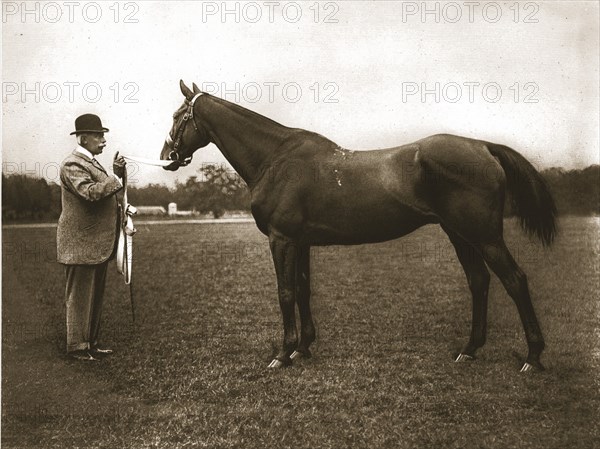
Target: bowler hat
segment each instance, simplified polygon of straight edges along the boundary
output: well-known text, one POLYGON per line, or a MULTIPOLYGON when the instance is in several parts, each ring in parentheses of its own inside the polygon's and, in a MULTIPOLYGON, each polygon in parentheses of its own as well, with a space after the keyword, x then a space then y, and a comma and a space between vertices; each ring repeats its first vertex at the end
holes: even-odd
POLYGON ((76 118, 75 123, 75 131, 71 132, 70 135, 83 133, 88 132, 102 133, 110 131, 108 129, 103 127, 100 119, 97 115, 91 114, 85 114, 76 118))

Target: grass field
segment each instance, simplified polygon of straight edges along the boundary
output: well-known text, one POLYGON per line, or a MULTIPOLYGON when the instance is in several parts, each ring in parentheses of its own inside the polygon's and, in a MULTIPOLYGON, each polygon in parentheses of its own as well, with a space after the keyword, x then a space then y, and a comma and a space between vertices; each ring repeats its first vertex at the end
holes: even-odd
POLYGON ((506 221, 506 241, 528 277, 533 299, 548 345, 542 359, 546 372, 522 375, 517 372, 527 351, 516 308, 495 277, 491 283, 488 342, 474 363, 456 364, 451 360, 468 338, 470 326, 470 300, 464 275, 444 234, 435 226, 425 227, 405 238, 384 244, 316 249, 312 255, 312 305, 318 331, 312 357, 282 371, 265 369, 281 341, 281 324, 273 269, 266 240, 252 224, 208 225, 137 225, 134 274, 138 321, 132 328, 127 292, 112 263, 109 270, 104 312, 103 340, 116 354, 94 365, 71 361, 64 354, 64 271, 55 261, 55 229, 5 229, 3 233, 2 447, 211 448, 600 448, 600 388, 599 219, 567 217, 560 222, 562 234, 553 249, 547 251, 524 236, 513 221, 506 221))

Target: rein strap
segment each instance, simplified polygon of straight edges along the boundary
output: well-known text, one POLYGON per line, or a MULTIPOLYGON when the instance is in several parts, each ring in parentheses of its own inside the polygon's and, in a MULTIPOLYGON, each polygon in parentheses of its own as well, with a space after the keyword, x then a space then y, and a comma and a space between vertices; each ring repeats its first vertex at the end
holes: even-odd
MULTIPOLYGON (((133 260, 133 236, 136 232, 132 217, 137 214, 137 209, 128 202, 127 188, 128 184, 127 179, 127 168, 125 165, 125 170, 123 178, 123 195, 119 204, 120 224, 117 247, 117 271, 124 276, 125 284, 129 286, 130 297, 132 313, 132 319, 135 323, 135 306, 133 292, 132 276, 133 260)), ((127 160, 153 166, 165 167, 171 164, 173 161, 156 160, 139 157, 121 155, 127 160)))
POLYGON ((132 277, 133 253, 133 236, 136 232, 132 218, 137 212, 136 208, 128 203, 127 190, 127 170, 125 167, 125 172, 123 178, 123 196, 119 205, 120 213, 120 225, 117 248, 117 271, 124 276, 126 285, 129 285, 130 299, 132 311, 132 321, 135 322, 135 308, 133 292, 132 277))

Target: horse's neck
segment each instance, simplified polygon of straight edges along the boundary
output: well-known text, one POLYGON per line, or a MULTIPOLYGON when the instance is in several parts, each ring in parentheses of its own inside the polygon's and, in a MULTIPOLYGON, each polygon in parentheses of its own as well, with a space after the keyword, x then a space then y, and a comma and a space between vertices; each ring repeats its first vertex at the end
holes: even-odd
POLYGON ((256 182, 268 167, 275 152, 294 130, 279 124, 263 116, 234 104, 218 98, 206 95, 200 109, 200 114, 209 131, 212 140, 218 147, 228 161, 250 187, 256 182))

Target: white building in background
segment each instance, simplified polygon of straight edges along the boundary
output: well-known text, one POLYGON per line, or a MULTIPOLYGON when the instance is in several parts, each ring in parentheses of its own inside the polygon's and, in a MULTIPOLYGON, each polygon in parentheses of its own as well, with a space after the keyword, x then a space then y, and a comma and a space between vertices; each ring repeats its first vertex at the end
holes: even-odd
POLYGON ((177 204, 173 202, 168 204, 168 215, 171 216, 191 216, 197 214, 193 211, 178 211, 177 208, 177 204))
POLYGON ((152 215, 154 216, 164 215, 168 214, 164 207, 160 206, 138 206, 136 207, 137 211, 137 215, 152 215))

